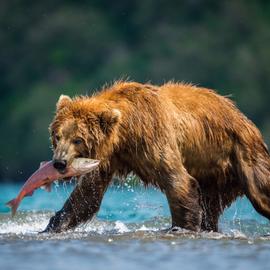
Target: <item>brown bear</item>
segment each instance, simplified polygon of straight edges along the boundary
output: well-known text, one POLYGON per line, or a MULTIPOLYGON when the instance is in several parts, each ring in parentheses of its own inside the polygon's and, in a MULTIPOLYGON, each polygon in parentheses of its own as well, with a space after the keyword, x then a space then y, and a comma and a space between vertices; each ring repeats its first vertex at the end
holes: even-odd
POLYGON ((71 98, 62 95, 57 104, 56 114, 50 128, 54 154, 54 165, 61 173, 76 157, 88 157, 100 160, 99 170, 94 176, 84 175, 61 210, 52 217, 45 232, 60 232, 74 227, 92 218, 99 208, 104 194, 114 175, 124 177, 133 171, 146 185, 150 184, 158 187, 166 194, 171 211, 172 225, 195 231, 217 231, 219 215, 239 196, 246 195, 258 212, 270 219, 270 158, 267 148, 259 131, 252 122, 245 117, 228 98, 219 95, 211 90, 187 84, 169 82, 161 86, 120 81, 90 97, 86 96, 71 98))

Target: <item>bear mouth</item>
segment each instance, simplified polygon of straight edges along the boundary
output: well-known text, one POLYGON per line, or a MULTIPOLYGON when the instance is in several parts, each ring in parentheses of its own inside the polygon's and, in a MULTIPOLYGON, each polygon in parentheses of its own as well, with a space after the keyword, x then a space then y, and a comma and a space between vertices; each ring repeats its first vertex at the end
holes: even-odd
MULTIPOLYGON (((51 175, 49 174, 56 174, 52 171, 48 170, 48 172, 44 171, 44 173, 50 181, 44 185, 45 187, 50 185, 54 181, 58 180, 62 182, 67 182, 73 180, 78 181, 80 177, 92 172, 93 170, 97 169, 97 168, 99 164, 99 160, 92 159, 88 158, 78 157, 72 161, 72 163, 65 168, 63 169, 55 169, 54 167, 54 171, 57 171, 57 175, 58 175, 57 179, 51 175)), ((41 163, 45 164, 48 162, 43 162, 41 163)), ((43 167, 43 165, 40 166, 43 167)))
POLYGON ((100 161, 98 160, 91 159, 87 158, 80 157, 73 159, 72 163, 65 168, 61 170, 57 169, 53 169, 58 172, 58 179, 52 178, 48 173, 47 177, 52 179, 48 182, 53 182, 57 180, 62 181, 69 181, 73 180, 78 181, 80 177, 92 172, 93 171, 98 168, 100 161))

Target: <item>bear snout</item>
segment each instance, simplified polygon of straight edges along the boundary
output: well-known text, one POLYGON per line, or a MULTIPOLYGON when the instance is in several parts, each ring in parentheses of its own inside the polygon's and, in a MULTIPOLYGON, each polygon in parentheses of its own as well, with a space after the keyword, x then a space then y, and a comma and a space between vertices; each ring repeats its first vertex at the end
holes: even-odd
POLYGON ((55 169, 57 169, 60 173, 64 174, 65 172, 65 170, 67 166, 67 160, 58 159, 54 159, 53 161, 53 165, 55 169))

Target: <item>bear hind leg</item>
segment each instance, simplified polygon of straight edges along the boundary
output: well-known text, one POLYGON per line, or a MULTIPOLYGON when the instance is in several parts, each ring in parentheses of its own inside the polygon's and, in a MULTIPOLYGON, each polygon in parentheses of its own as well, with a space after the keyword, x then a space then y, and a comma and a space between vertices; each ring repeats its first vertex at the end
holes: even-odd
POLYGON ((234 171, 231 171, 226 174, 220 174, 216 176, 210 176, 205 179, 199 179, 201 189, 202 197, 203 218, 202 223, 202 230, 207 231, 211 231, 218 232, 218 224, 220 216, 223 214, 225 208, 229 207, 236 198, 243 195, 243 191, 236 175, 234 171))

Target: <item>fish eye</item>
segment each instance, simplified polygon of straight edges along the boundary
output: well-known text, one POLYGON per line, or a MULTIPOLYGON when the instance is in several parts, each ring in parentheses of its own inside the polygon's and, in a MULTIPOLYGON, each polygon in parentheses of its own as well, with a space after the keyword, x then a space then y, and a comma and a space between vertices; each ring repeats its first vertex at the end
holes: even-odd
POLYGON ((80 138, 77 138, 73 140, 73 144, 78 145, 82 144, 83 142, 84 141, 80 138))

